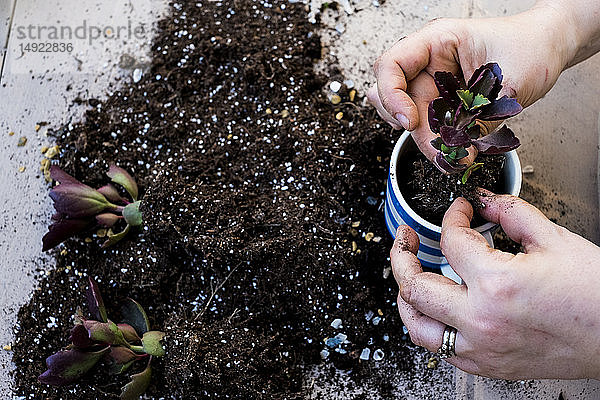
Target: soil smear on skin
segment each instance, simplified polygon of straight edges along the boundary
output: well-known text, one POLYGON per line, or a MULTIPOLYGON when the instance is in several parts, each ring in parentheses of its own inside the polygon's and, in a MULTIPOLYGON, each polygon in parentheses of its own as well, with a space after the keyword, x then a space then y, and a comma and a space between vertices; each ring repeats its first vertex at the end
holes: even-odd
MULTIPOLYGON (((397 135, 384 126, 373 110, 361 107, 345 93, 340 104, 332 105, 324 88, 331 79, 343 80, 334 65, 328 78, 314 74, 313 62, 321 56, 320 40, 307 20, 304 5, 278 1, 267 3, 249 1, 172 3, 171 14, 159 23, 160 30, 153 46, 153 64, 138 83, 128 82, 102 102, 89 98, 85 122, 53 130, 62 151, 58 164, 83 182, 98 187, 108 182, 104 174, 111 160, 127 170, 139 181, 145 226, 107 250, 100 249, 103 233, 93 230, 60 246, 55 252, 57 264, 38 271, 41 280, 30 301, 19 311, 13 357, 16 366, 14 394, 29 399, 115 399, 130 375, 144 368, 138 364, 124 376, 107 376, 101 365, 74 385, 58 388, 38 384, 37 378, 45 369, 45 358, 68 345, 73 313, 83 305, 88 274, 97 280, 111 319, 120 322, 119 305, 128 296, 138 301, 147 311, 153 329, 166 331, 167 356, 153 360, 152 384, 147 393, 152 398, 201 399, 290 399, 306 397, 303 375, 307 367, 325 361, 348 371, 354 381, 388 382, 388 374, 373 361, 375 351, 407 374, 433 375, 424 365, 414 365, 410 354, 417 351, 404 336, 396 305, 397 286, 389 270, 388 256, 392 241, 385 227, 382 210, 389 157, 397 135), (359 359, 364 348, 372 351, 368 361, 359 359)), ((377 383, 382 398, 391 398, 392 385, 377 383)))
MULTIPOLYGON (((444 214, 456 197, 464 197, 472 204, 475 210, 481 207, 481 202, 477 199, 476 189, 480 187, 496 193, 503 193, 504 179, 502 175, 505 159, 505 155, 478 155, 476 162, 484 163, 482 167, 473 171, 464 184, 461 180, 462 174, 447 175, 440 172, 422 153, 416 151, 407 153, 406 157, 399 165, 397 173, 398 183, 404 190, 403 194, 409 206, 419 215, 426 220, 440 227, 444 214)), ((474 227, 482 225, 486 222, 475 211, 471 226, 474 227)))

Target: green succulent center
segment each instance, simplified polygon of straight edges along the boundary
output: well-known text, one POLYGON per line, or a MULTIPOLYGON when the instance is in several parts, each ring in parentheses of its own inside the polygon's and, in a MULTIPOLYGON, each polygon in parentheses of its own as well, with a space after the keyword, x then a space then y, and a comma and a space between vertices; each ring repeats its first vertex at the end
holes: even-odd
POLYGON ((457 90, 456 92, 463 104, 467 110, 472 111, 477 109, 483 106, 490 104, 492 102, 487 98, 480 94, 475 94, 468 90, 457 90))

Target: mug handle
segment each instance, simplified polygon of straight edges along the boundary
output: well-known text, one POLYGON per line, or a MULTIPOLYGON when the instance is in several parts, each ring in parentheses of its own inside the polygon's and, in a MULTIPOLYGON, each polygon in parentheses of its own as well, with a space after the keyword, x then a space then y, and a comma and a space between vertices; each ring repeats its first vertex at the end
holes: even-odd
POLYGON ((484 232, 483 231, 482 235, 486 240, 493 249, 494 247, 493 235, 492 230, 488 230, 484 232))

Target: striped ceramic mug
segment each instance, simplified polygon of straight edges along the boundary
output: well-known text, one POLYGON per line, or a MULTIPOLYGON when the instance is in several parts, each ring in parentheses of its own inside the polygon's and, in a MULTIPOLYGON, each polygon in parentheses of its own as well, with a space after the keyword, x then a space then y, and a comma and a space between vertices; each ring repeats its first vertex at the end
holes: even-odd
MULTIPOLYGON (((419 250, 417 255, 423 267, 441 270, 443 274, 455 280, 459 279, 447 262, 440 249, 441 226, 432 224, 421 217, 408 205, 401 192, 398 183, 398 175, 402 170, 398 171, 398 160, 408 151, 418 151, 416 145, 409 132, 404 132, 397 142, 392 153, 386 192, 385 217, 386 225, 393 238, 399 225, 408 225, 416 231, 420 240, 419 250)), ((505 185, 504 192, 512 195, 519 196, 522 180, 520 160, 514 150, 506 153, 506 158, 504 170, 505 185)), ((474 229, 480 232, 493 248, 492 232, 498 225, 488 222, 474 229)))

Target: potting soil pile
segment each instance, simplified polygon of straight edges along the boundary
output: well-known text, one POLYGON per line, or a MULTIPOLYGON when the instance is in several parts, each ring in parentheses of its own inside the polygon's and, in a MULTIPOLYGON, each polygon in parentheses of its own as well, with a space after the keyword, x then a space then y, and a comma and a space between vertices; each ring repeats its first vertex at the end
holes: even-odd
MULTIPOLYGON (((120 302, 127 297, 135 298, 147 311, 153 329, 166 331, 167 356, 153 360, 153 383, 147 394, 157 398, 301 398, 307 393, 301 378, 305 369, 316 363, 330 363, 349 372, 354 380, 383 378, 374 365, 382 358, 411 373, 416 367, 405 355, 416 350, 406 340, 396 308, 397 287, 389 272, 388 252, 392 242, 382 220, 382 200, 392 142, 397 135, 381 124, 373 110, 359 106, 360 95, 343 86, 332 103, 329 82, 344 80, 333 65, 327 78, 313 73, 313 61, 321 56, 320 43, 301 3, 244 1, 174 3, 169 16, 159 23, 160 32, 153 47, 153 64, 139 82, 126 83, 103 103, 91 98, 85 121, 68 127, 54 127, 56 139, 63 151, 58 164, 81 181, 96 187, 105 184, 108 162, 115 162, 130 172, 140 184, 144 227, 107 251, 99 248, 104 239, 93 230, 56 248, 57 267, 44 273, 29 303, 20 310, 14 351, 16 395, 39 399, 115 398, 130 375, 108 377, 101 365, 76 384, 61 389, 38 384, 47 357, 67 345, 76 307, 85 305, 86 275, 96 277, 111 317, 118 322, 120 302), (366 360, 360 357, 366 347, 371 351, 366 360)), ((393 388, 386 383, 378 385, 383 396, 393 388)), ((143 362, 130 373, 144 368, 143 362)))

